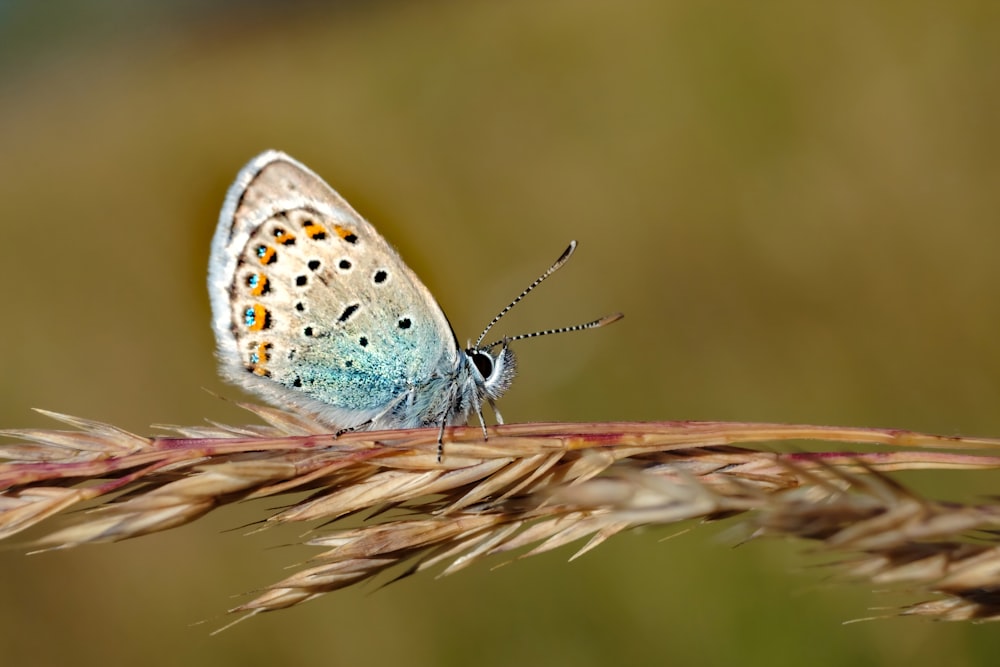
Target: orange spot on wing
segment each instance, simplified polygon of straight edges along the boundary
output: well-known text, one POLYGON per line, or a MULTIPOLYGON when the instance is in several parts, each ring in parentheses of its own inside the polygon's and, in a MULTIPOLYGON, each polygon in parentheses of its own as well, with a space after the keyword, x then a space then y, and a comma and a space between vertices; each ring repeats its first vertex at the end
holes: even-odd
POLYGON ((255 284, 251 290, 252 295, 257 296, 261 296, 269 291, 269 282, 267 277, 262 274, 256 274, 255 284))
POLYGON ((246 309, 245 315, 245 325, 252 331, 260 331, 270 327, 270 313, 266 308, 259 304, 255 304, 246 309))
POLYGON ((308 237, 313 240, 320 240, 326 238, 327 233, 325 228, 321 225, 312 220, 307 220, 303 222, 303 230, 308 237))
POLYGON ((357 237, 356 233, 352 230, 348 228, 343 227, 339 225, 335 225, 334 227, 337 234, 344 240, 348 242, 353 244, 357 241, 357 237))
POLYGON ((261 342, 251 349, 249 356, 249 362, 248 369, 256 375, 264 377, 268 377, 272 374, 264 366, 270 359, 270 351, 273 347, 271 343, 265 342, 261 342))
POLYGON ((276 258, 276 250, 270 246, 259 246, 256 252, 259 261, 264 265, 268 265, 274 262, 276 258))
POLYGON ((293 245, 295 242, 295 235, 288 232, 282 229, 276 229, 274 235, 276 240, 283 245, 293 245))

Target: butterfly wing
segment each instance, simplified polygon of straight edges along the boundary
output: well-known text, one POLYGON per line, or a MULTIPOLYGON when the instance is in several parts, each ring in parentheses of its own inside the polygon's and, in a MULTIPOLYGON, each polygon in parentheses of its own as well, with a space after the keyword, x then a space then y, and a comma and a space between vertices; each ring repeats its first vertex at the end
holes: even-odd
MULTIPOLYGON (((278 405, 296 405, 334 427, 345 428, 365 423, 399 402, 409 389, 451 372, 459 364, 459 348, 452 329, 432 295, 383 237, 326 183, 308 168, 281 152, 269 151, 256 157, 242 169, 227 195, 212 244, 209 274, 209 287, 218 354, 225 377, 278 405)), ((397 426, 417 425, 400 418, 397 426)))

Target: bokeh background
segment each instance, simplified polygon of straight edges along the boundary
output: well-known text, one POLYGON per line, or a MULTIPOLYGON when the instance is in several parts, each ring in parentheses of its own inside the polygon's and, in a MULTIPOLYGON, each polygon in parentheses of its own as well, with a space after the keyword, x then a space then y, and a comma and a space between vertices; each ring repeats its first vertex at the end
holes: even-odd
MULTIPOLYGON (((501 404, 507 420, 711 419, 889 426, 1000 437, 1000 87, 1000 5, 992 2, 571 1, 173 2, 0 0, 0 284, 2 288, 0 427, 49 426, 31 407, 44 407, 148 433, 152 423, 245 422, 241 412, 205 391, 243 398, 216 378, 205 278, 209 243, 225 190, 241 165, 264 148, 282 148, 322 174, 389 238, 436 295, 465 341, 575 237, 581 246, 573 262, 505 321, 505 333, 569 324, 621 309, 627 318, 609 329, 520 345, 521 377, 501 404)), ((273 582, 307 555, 294 531, 245 535, 239 527, 261 516, 267 504, 232 508, 184 528, 122 544, 27 556, 15 544, 0 553, 0 661, 10 665, 608 665, 992 665, 1000 648, 997 628, 894 619, 842 626, 877 607, 915 600, 829 580, 797 543, 759 542, 733 549, 721 529, 633 531, 568 565, 569 549, 492 570, 480 566, 440 581, 424 574, 386 588, 355 588, 209 636, 234 594, 273 582)), ((946 473, 907 478, 931 494, 968 500, 995 490, 995 477, 946 473)))

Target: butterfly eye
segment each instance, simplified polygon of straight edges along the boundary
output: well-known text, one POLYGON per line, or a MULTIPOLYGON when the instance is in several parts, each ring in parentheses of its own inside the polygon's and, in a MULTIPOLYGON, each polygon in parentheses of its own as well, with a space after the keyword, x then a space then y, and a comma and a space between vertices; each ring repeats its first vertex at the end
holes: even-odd
POLYGON ((492 357, 488 353, 477 351, 471 354, 471 358, 475 366, 484 379, 486 379, 490 377, 494 370, 494 362, 492 357))

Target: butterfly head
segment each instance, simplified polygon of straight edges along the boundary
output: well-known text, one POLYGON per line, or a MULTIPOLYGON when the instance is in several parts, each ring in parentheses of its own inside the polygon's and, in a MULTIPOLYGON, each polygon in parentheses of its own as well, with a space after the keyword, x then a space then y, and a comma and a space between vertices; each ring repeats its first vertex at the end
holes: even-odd
POLYGON ((468 357, 475 372, 478 376, 486 395, 491 399, 497 399, 503 395, 511 385, 516 374, 516 359, 513 352, 509 347, 506 339, 490 347, 480 348, 474 346, 466 349, 465 353, 468 357))

